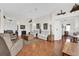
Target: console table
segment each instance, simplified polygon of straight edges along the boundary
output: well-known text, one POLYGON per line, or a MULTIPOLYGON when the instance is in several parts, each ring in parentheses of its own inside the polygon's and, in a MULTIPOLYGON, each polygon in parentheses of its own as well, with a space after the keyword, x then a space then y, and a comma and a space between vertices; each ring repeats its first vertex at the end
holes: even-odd
POLYGON ((28 40, 28 36, 24 35, 21 36, 21 37, 26 40, 28 40))
POLYGON ((62 49, 63 54, 73 56, 79 56, 79 43, 66 42, 63 47, 63 51, 62 49))
POLYGON ((33 40, 34 38, 34 36, 30 34, 31 35, 23 35, 22 38, 28 41, 29 40, 33 40))

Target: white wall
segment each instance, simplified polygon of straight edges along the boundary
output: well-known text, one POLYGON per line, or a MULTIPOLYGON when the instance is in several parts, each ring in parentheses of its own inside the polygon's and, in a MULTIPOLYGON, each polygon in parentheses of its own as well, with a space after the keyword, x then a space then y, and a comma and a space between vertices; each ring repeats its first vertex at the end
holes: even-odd
POLYGON ((65 24, 70 24, 70 33, 68 34, 72 34, 74 30, 75 24, 74 19, 75 18, 71 17, 66 18, 68 17, 62 19, 58 19, 61 21, 61 25, 62 23, 65 27, 67 25, 65 24))
POLYGON ((75 13, 77 12, 73 13, 71 13, 66 15, 62 15, 56 16, 53 18, 52 19, 52 24, 53 22, 52 27, 52 31, 55 37, 54 39, 56 40, 56 38, 59 38, 60 40, 60 35, 62 35, 62 23, 65 27, 66 24, 70 24, 71 28, 70 26, 70 33, 68 34, 72 35, 74 31, 75 32, 79 32, 79 12, 75 13), (54 31, 57 29, 58 27, 58 31, 54 31), (60 33, 58 33, 59 30, 60 33), (59 21, 59 22, 58 23, 58 21, 59 21), (53 24, 54 24, 54 25, 53 26, 53 24))
POLYGON ((3 13, 3 10, 0 9, 0 33, 3 33, 4 31, 3 25, 4 25, 3 13))
POLYGON ((61 38, 62 33, 61 22, 59 21, 54 21, 53 25, 52 23, 53 27, 53 31, 52 29, 54 36, 54 40, 60 40, 61 38))
POLYGON ((16 20, 8 17, 5 15, 4 16, 3 10, 0 9, 0 33, 4 33, 4 30, 13 30, 14 34, 16 29, 17 28, 16 25, 16 20), (6 18, 5 20, 3 16, 7 17, 6 18), (8 20, 13 20, 11 21, 8 20))
POLYGON ((79 32, 79 16, 76 16, 75 19, 75 29, 73 29, 77 32, 79 32))
POLYGON ((66 24, 70 24, 70 33, 68 34, 72 35, 73 32, 79 32, 79 16, 72 16, 68 17, 60 19, 58 20, 61 20, 61 25, 62 23, 65 27, 66 24))
POLYGON ((46 23, 48 23, 48 27, 47 31, 51 32, 50 31, 50 26, 52 19, 51 21, 50 17, 46 18, 40 19, 34 19, 32 25, 33 23, 32 29, 35 30, 36 30, 36 24, 39 23, 40 23, 41 27, 41 30, 44 31, 45 31, 43 28, 43 24, 46 23))
POLYGON ((16 19, 11 19, 13 18, 6 17, 6 19, 4 19, 4 30, 13 30, 14 34, 17 29, 16 19), (11 20, 13 21, 10 21, 11 20))
POLYGON ((29 30, 30 26, 27 20, 17 20, 17 24, 19 28, 18 27, 19 31, 18 30, 19 37, 21 35, 21 31, 25 30, 27 35, 30 30, 30 28, 29 30), (20 25, 25 25, 25 29, 20 29, 20 25))

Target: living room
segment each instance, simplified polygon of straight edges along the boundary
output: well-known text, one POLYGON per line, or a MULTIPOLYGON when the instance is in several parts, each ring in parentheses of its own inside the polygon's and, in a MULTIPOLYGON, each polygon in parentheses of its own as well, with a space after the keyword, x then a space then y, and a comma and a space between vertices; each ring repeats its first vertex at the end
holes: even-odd
POLYGON ((79 17, 79 4, 77 3, 63 3, 65 4, 61 3, 62 4, 56 3, 39 3, 35 4, 34 2, 34 4, 30 3, 29 4, 25 3, 21 3, 17 4, 18 3, 13 4, 9 4, 3 3, 4 4, 0 4, 0 9, 1 7, 0 12, 0 39, 1 41, 0 45, 1 43, 0 55, 3 56, 75 56, 79 55, 78 49, 79 47, 78 43, 79 41, 79 30, 78 32, 79 26, 78 26, 79 24, 79 19, 78 21, 79 17), (60 5, 60 8, 57 7, 59 7, 60 5), (55 5, 56 7, 54 7, 55 5), (19 13, 18 11, 19 9, 19 13), (66 6, 63 6, 64 5, 66 6))

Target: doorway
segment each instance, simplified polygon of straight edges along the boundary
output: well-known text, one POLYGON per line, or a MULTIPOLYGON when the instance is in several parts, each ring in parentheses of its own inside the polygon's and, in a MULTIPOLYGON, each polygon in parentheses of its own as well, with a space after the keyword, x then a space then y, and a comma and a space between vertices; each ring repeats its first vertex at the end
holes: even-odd
POLYGON ((70 24, 62 24, 62 38, 64 38, 64 40, 62 41, 69 42, 70 42, 71 37, 70 34, 70 29, 71 31, 70 26, 71 28, 70 24))
POLYGON ((65 31, 66 32, 70 33, 70 29, 71 31, 70 26, 71 28, 70 24, 65 24, 67 25, 62 24, 62 34, 63 36, 65 31))
POLYGON ((66 24, 65 28, 65 32, 66 30, 69 34, 70 32, 70 24, 66 24))

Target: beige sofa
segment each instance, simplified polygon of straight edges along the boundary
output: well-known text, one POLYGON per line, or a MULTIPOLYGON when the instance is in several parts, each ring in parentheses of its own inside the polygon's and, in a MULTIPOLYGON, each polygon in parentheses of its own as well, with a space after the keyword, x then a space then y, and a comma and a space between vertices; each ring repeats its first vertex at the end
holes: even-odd
POLYGON ((3 38, 0 36, 0 56, 10 56, 11 55, 9 50, 3 38))
POLYGON ((10 34, 4 34, 0 33, 1 38, 2 37, 6 44, 9 50, 10 54, 10 55, 14 56, 18 54, 17 53, 23 48, 23 40, 21 39, 17 40, 16 38, 15 41, 11 41, 11 39, 10 34))

